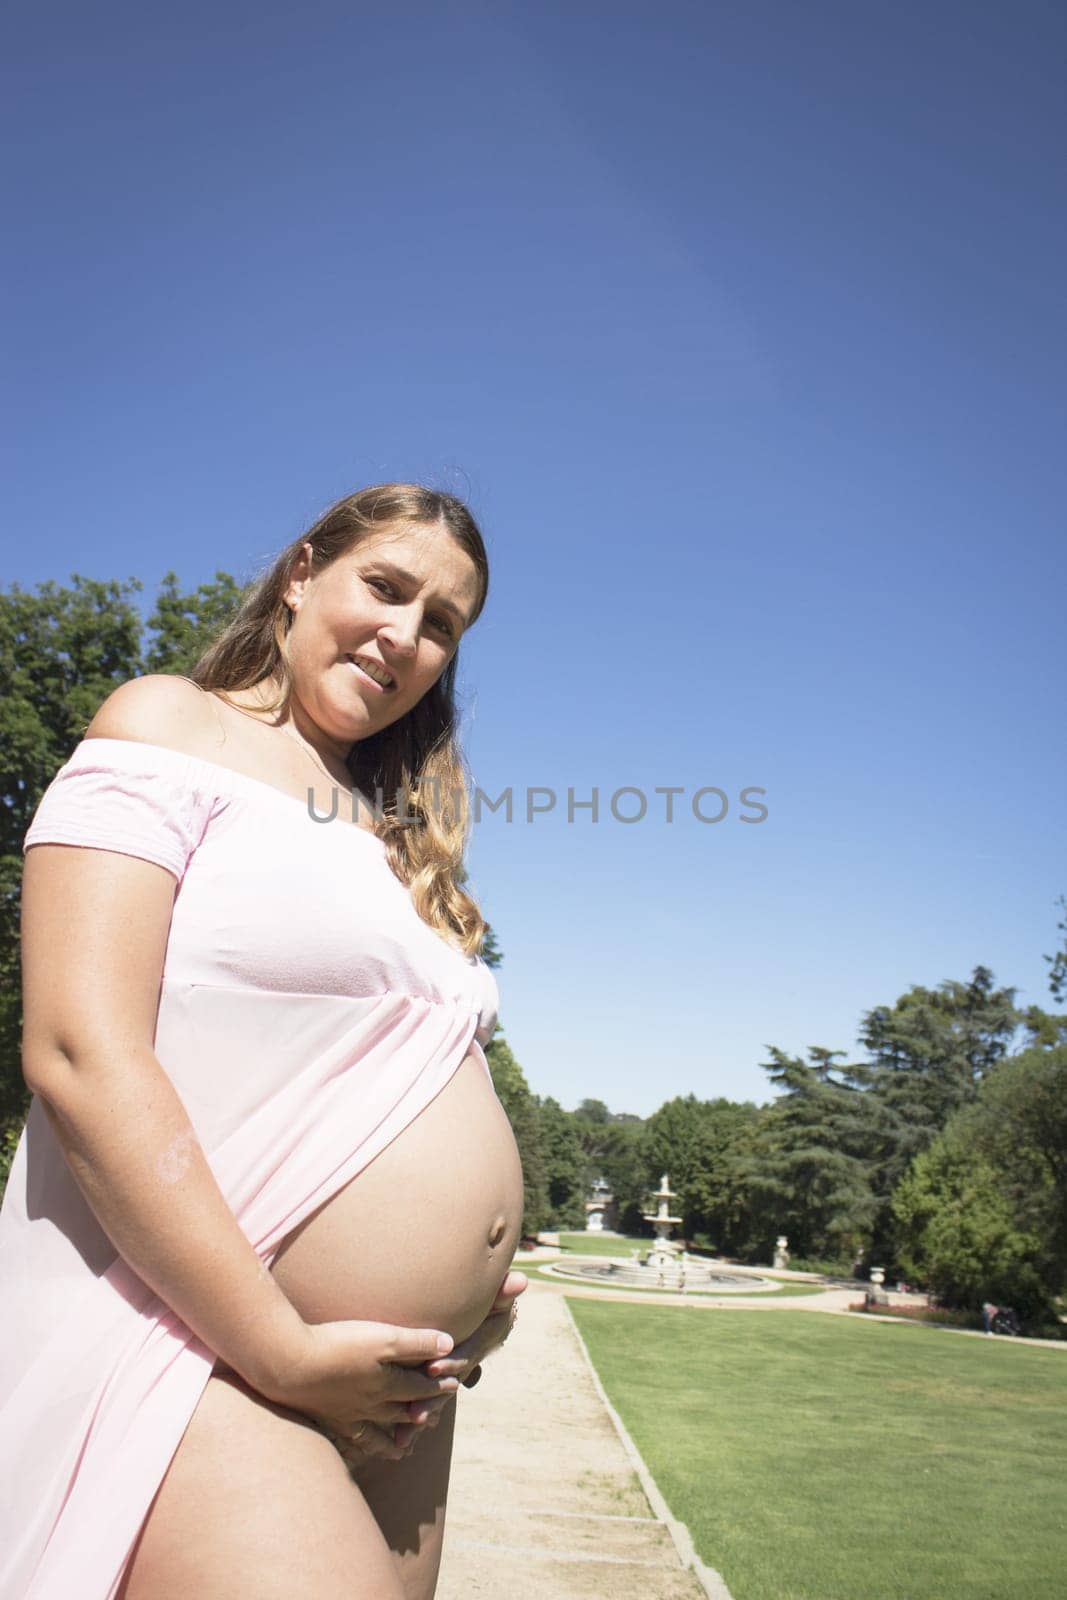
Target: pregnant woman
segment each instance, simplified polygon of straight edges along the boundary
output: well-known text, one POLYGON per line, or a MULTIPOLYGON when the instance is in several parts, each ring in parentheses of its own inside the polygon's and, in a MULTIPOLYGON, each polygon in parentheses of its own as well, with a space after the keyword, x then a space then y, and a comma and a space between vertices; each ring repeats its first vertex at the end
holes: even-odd
POLYGON ((33 1096, 0 1214, 0 1596, 17 1600, 429 1600, 437 1583, 457 1386, 477 1381, 480 1359, 506 1336, 524 1279, 509 1269, 523 1214, 521 1162, 482 1053, 497 1021, 496 981, 478 955, 486 925, 462 883, 468 790, 454 722, 458 641, 482 611, 489 582, 484 544, 468 509, 450 495, 392 483, 347 496, 280 555, 187 679, 157 674, 121 684, 105 701, 41 801, 27 834, 23 894, 24 1072, 33 1096))

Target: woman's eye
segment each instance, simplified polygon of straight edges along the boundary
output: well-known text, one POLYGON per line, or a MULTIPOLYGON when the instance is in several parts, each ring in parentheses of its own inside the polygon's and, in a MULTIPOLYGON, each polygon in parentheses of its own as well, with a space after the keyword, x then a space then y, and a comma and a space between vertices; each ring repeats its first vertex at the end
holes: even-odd
MULTIPOLYGON (((449 621, 445 617, 437 616, 430 619, 434 626, 450 639, 454 638, 454 631, 449 621)), ((393 586, 386 580, 374 577, 366 577, 364 581, 370 586, 390 594, 394 593, 393 586)))

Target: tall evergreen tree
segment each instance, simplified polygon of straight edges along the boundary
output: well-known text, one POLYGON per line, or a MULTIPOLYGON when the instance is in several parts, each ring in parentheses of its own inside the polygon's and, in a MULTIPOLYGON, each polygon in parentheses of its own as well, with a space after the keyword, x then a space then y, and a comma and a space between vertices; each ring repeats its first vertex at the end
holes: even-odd
POLYGON ((503 962, 503 953, 498 944, 494 930, 491 926, 487 929, 481 952, 481 958, 488 967, 497 969, 503 962))
POLYGON ((762 1064, 782 1094, 762 1115, 751 1146, 748 1175, 754 1206, 755 1240, 760 1254, 767 1259, 777 1233, 787 1234, 793 1256, 824 1259, 846 1268, 863 1248, 877 1208, 871 1180, 879 1133, 879 1108, 854 1080, 855 1067, 836 1067, 833 1058, 844 1053, 812 1046, 807 1063, 772 1046, 770 1061, 762 1064))
POLYGON ((990 969, 977 965, 968 983, 947 979, 935 990, 915 985, 891 1006, 877 1006, 863 1016, 859 1035, 870 1054, 870 1061, 853 1070, 854 1081, 868 1087, 884 1116, 873 1179, 878 1205, 872 1231, 872 1250, 888 1261, 893 1257, 895 1230, 889 1198, 911 1162, 945 1127, 952 1116, 974 1101, 983 1078, 1003 1059, 1023 1018, 1014 1006, 1014 988, 996 989, 990 969))
POLYGON ((1067 898, 1061 895, 1056 902, 1064 909, 1064 916, 1057 924, 1057 928, 1063 936, 1060 949, 1052 956, 1044 955, 1043 959, 1050 965, 1049 986, 1054 998, 1060 1001, 1067 999, 1067 898))
POLYGON ((860 1036, 872 1058, 861 1075, 894 1119, 901 1162, 932 1139, 954 1113, 974 1100, 980 1080, 1003 1058, 1022 1019, 1014 1004, 1015 988, 995 989, 992 972, 978 965, 967 984, 947 979, 935 990, 915 985, 891 1007, 877 1006, 862 1017, 860 1036))

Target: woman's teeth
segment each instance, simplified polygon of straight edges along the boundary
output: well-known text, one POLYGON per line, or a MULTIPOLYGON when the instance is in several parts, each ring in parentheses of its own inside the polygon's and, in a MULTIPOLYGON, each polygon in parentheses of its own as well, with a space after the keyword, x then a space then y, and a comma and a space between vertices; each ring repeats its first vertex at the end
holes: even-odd
POLYGON ((392 689, 392 683, 376 675, 369 666, 365 666, 351 657, 348 657, 348 664, 354 668, 360 675, 367 678, 378 687, 384 690, 392 689))

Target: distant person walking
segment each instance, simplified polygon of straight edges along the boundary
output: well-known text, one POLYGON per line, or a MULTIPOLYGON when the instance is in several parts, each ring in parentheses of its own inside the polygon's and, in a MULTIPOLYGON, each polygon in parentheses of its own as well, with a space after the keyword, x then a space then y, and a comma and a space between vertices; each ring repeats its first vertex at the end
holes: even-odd
POLYGON ((984 1332, 989 1336, 994 1336, 993 1322, 1000 1308, 991 1302, 987 1301, 982 1304, 981 1310, 984 1332))

